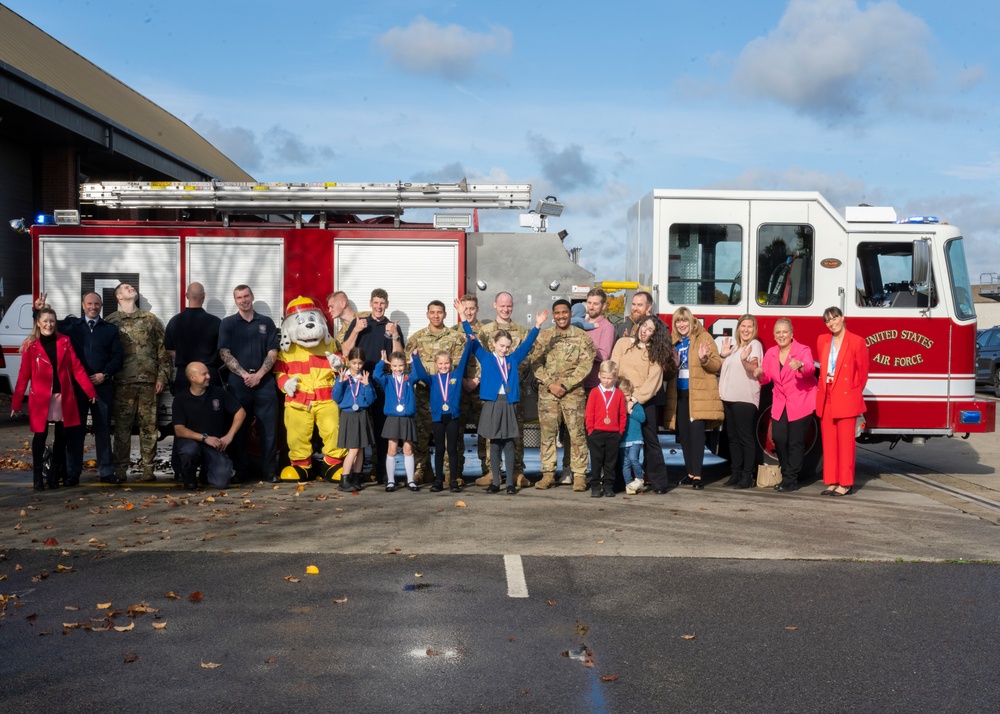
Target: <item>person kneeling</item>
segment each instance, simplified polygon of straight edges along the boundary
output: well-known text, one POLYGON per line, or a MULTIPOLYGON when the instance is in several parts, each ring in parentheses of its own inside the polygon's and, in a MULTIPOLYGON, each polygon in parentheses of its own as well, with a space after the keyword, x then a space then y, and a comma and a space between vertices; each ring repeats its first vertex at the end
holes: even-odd
POLYGON ((222 388, 210 384, 210 372, 204 363, 194 362, 187 366, 185 373, 189 382, 189 388, 175 395, 173 403, 173 422, 175 445, 174 470, 186 489, 198 489, 198 469, 204 464, 208 483, 213 487, 223 489, 228 487, 233 471, 233 464, 226 451, 247 415, 237 399, 222 388), (228 416, 232 418, 228 431, 226 425, 228 416))

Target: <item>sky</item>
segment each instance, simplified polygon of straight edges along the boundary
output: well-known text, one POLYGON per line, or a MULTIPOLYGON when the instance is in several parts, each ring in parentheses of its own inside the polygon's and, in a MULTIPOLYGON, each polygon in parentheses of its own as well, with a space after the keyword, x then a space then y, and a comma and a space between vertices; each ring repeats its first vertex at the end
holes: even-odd
MULTIPOLYGON (((603 280, 623 279, 626 210, 653 188, 819 190, 838 210, 860 203, 894 206, 901 216, 931 214, 962 227, 973 282, 981 272, 1000 272, 1000 204, 995 200, 1000 179, 1000 45, 996 38, 1000 14, 988 0, 786 0, 594 3, 409 0, 231 1, 3 0, 6 6, 194 128, 259 181, 420 182, 531 183, 533 199, 554 196, 567 207, 548 230, 567 230, 566 247, 582 246, 581 263, 603 280)), ((483 230, 520 230, 517 210, 480 213, 483 230)))

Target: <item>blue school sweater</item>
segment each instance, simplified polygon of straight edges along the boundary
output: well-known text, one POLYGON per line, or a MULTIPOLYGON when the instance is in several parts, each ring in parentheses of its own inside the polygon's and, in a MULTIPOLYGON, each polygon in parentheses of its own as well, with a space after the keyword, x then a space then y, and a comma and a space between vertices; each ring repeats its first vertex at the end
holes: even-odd
POLYGON ((442 417, 446 413, 458 418, 460 414, 460 402, 462 391, 462 378, 465 372, 467 362, 472 352, 473 343, 468 340, 457 368, 448 374, 445 380, 448 386, 448 396, 447 403, 449 408, 446 412, 442 407, 445 402, 438 372, 433 375, 428 374, 415 352, 411 368, 414 378, 427 384, 430 390, 430 403, 433 422, 440 422, 442 417))
POLYGON ((364 409, 371 405, 375 400, 375 389, 369 384, 367 385, 361 384, 351 376, 347 382, 338 380, 335 383, 332 392, 332 397, 342 411, 351 411, 355 401, 355 397, 349 385, 353 384, 358 387, 357 402, 359 409, 364 409))
POLYGON ((533 327, 524 341, 513 352, 504 358, 508 366, 508 381, 504 383, 498 363, 494 353, 485 349, 475 337, 468 322, 462 321, 463 329, 468 337, 472 337, 475 341, 475 355, 481 366, 480 389, 480 400, 485 401, 496 401, 500 387, 504 386, 508 403, 513 404, 519 402, 519 382, 518 369, 520 364, 528 355, 539 332, 538 326, 533 327))
POLYGON ((374 380, 380 384, 385 395, 384 412, 385 416, 413 417, 416 411, 415 396, 412 384, 408 375, 403 376, 402 401, 396 393, 396 382, 391 372, 385 372, 389 365, 383 361, 379 361, 375 368, 372 376, 374 380), (399 412, 396 407, 402 402, 404 408, 399 412))

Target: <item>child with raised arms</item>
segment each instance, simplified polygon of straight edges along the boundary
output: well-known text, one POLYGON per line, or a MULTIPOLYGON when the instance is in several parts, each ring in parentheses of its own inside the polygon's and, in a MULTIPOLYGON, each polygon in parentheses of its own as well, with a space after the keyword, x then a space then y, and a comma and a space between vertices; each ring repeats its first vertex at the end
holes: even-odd
POLYGON ((375 390, 369 382, 369 373, 363 370, 366 357, 363 349, 355 347, 348 352, 347 368, 342 370, 332 390, 332 397, 340 409, 340 421, 337 447, 349 449, 342 468, 340 491, 361 490, 361 474, 364 458, 364 449, 374 442, 367 409, 375 401, 375 390))
POLYGON ((385 395, 384 404, 385 423, 380 437, 387 440, 386 471, 386 492, 396 491, 395 478, 395 461, 401 443, 408 487, 411 492, 419 492, 419 486, 414 482, 415 470, 415 461, 413 453, 413 445, 416 439, 416 425, 414 417, 416 410, 416 399, 409 376, 405 374, 407 359, 405 353, 396 351, 387 358, 384 349, 381 353, 381 361, 376 365, 373 375, 374 380, 381 386, 385 395), (385 364, 392 370, 390 374, 385 373, 385 364))
POLYGON ((625 401, 622 391, 615 386, 618 374, 617 364, 610 360, 603 360, 599 366, 599 385, 591 390, 588 396, 585 414, 585 422, 591 465, 590 487, 592 497, 615 497, 614 482, 620 446, 627 419, 625 401))
POLYGON ((548 317, 548 310, 536 311, 536 324, 529 332, 525 340, 511 353, 512 338, 506 330, 499 330, 493 334, 493 352, 488 351, 479 342, 465 318, 460 301, 456 299, 455 306, 467 338, 475 343, 474 352, 481 367, 480 395, 483 405, 478 428, 479 434, 490 441, 490 460, 493 483, 486 489, 490 493, 498 493, 501 456, 503 451, 503 463, 506 468, 506 493, 516 495, 514 441, 520 434, 514 405, 520 401, 518 369, 521 362, 527 357, 542 325, 548 317))
POLYGON ((427 384, 430 391, 430 402, 432 421, 432 432, 435 448, 435 481, 430 490, 434 492, 443 492, 444 468, 444 456, 447 451, 451 476, 450 492, 461 492, 459 452, 464 424, 460 411, 460 402, 462 391, 462 380, 473 343, 467 340, 462 356, 456 369, 452 370, 452 359, 449 351, 443 350, 435 354, 436 375, 432 376, 427 373, 421 362, 418 350, 413 352, 411 365, 414 378, 427 384))

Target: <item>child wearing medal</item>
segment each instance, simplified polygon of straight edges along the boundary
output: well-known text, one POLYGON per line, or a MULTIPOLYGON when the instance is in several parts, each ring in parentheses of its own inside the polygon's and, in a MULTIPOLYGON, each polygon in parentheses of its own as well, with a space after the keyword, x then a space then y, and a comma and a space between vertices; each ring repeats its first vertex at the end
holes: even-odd
POLYGON ((461 492, 459 453, 464 423, 459 408, 462 391, 462 380, 473 342, 467 341, 457 368, 453 372, 451 354, 445 350, 435 353, 436 374, 432 376, 427 373, 421 362, 418 350, 413 352, 411 364, 414 378, 428 385, 430 392, 430 402, 435 453, 435 480, 430 489, 433 493, 443 491, 444 469, 444 454, 448 455, 451 478, 450 492, 461 492))
POLYGON ((361 490, 361 474, 364 458, 364 449, 374 442, 367 409, 375 400, 375 390, 369 382, 369 372, 362 371, 365 361, 365 352, 360 348, 355 347, 348 353, 348 369, 343 369, 332 391, 332 397, 340 409, 340 419, 337 447, 349 449, 343 464, 340 491, 361 490))
POLYGON ((480 397, 483 403, 478 428, 479 435, 490 441, 490 460, 493 482, 486 490, 490 493, 498 493, 501 456, 503 452, 503 463, 506 468, 506 492, 511 495, 516 494, 515 473, 514 439, 520 435, 514 404, 520 401, 518 369, 521 362, 527 357, 542 325, 548 317, 548 309, 536 312, 536 324, 529 332, 525 340, 510 354, 512 339, 507 331, 499 330, 493 334, 493 352, 487 351, 479 342, 465 318, 460 300, 456 299, 455 306, 468 340, 473 341, 475 355, 481 366, 480 397))
POLYGON ((416 399, 410 379, 405 373, 407 358, 403 352, 394 352, 387 358, 384 349, 381 353, 381 360, 375 367, 373 378, 382 388, 385 395, 384 404, 385 423, 380 437, 387 440, 386 469, 386 492, 396 491, 395 478, 395 461, 401 442, 408 487, 411 492, 419 492, 419 486, 414 482, 415 470, 415 461, 413 453, 413 445, 416 439, 416 424, 414 418, 416 411, 416 399), (385 364, 392 370, 390 374, 385 373, 385 364))
POLYGON ((618 368, 614 361, 604 360, 599 367, 599 385, 592 389, 588 397, 585 415, 588 447, 590 452, 591 466, 590 481, 591 497, 615 497, 614 482, 617 465, 619 449, 627 422, 625 400, 621 390, 616 388, 618 368))

